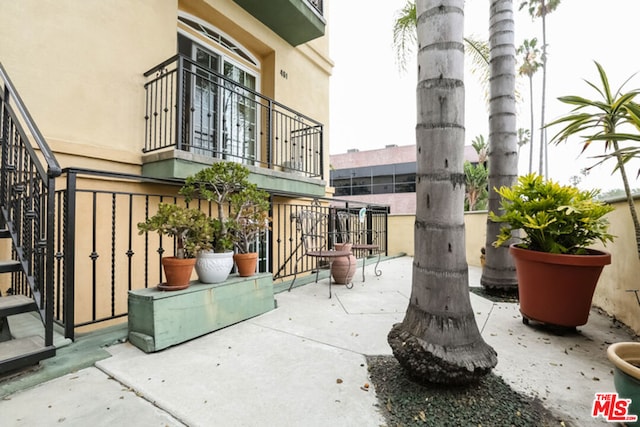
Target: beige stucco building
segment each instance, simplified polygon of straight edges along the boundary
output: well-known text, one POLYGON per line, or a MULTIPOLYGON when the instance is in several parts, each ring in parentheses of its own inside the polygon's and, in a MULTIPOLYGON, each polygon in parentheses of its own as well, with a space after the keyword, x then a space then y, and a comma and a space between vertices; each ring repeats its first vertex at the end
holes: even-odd
MULTIPOLYGON (((10 122, 7 141, 30 142, 35 151, 23 147, 6 149, 10 165, 12 155, 20 162, 32 155, 39 157, 55 186, 50 224, 43 218, 39 226, 51 226, 54 239, 40 240, 57 258, 50 268, 57 296, 54 316, 68 335, 126 321, 128 290, 156 285, 162 276, 158 262, 165 249, 137 234, 136 224, 149 215, 160 201, 180 201, 177 192, 182 179, 219 160, 243 163, 251 170, 250 180, 271 194, 274 213, 287 219, 272 225, 274 237, 290 223, 288 206, 309 204, 314 199, 329 196, 329 83, 334 62, 330 59, 326 0, 168 0, 117 0, 113 1, 27 0, 0 2, 0 63, 13 85, 0 78, 0 90, 12 94, 2 99, 18 111, 18 95, 39 130, 22 133, 10 122), (45 146, 33 142, 40 132, 45 146)), ((262 250, 261 270, 286 275, 292 266, 285 265, 291 248, 272 239, 262 250)), ((0 280, 0 292, 31 292, 5 277, 0 280)), ((12 258, 12 244, 2 241, 2 258, 12 258)), ((10 189, 24 188, 18 180, 10 189)), ((29 190, 34 201, 39 191, 29 190)))
MULTIPOLYGON (((329 79, 333 65, 329 57, 328 37, 314 32, 316 24, 325 30, 324 14, 312 7, 306 6, 313 18, 306 21, 310 34, 290 43, 286 21, 298 13, 292 4, 290 12, 281 12, 281 21, 271 24, 282 33, 273 30, 261 21, 266 19, 258 1, 158 1, 148 0, 107 2, 45 1, 28 0, 19 2, 3 2, 0 6, 0 59, 49 144, 63 167, 81 167, 137 174, 147 170, 159 177, 181 177, 189 168, 176 160, 195 153, 217 157, 231 152, 229 147, 222 147, 222 131, 214 134, 223 117, 207 120, 207 116, 216 113, 216 94, 205 87, 215 78, 205 68, 222 75, 323 125, 329 124, 329 79), (149 109, 148 102, 158 102, 158 108, 175 107, 176 98, 167 102, 144 90, 157 74, 171 72, 177 65, 156 66, 181 53, 189 62, 182 65, 183 77, 183 93, 179 95, 177 83, 163 82, 174 86, 164 90, 166 98, 193 95, 184 105, 188 117, 175 119, 184 121, 183 150, 170 149, 175 126, 169 131, 171 117, 162 118, 163 110, 149 109), (210 138, 194 144, 188 133, 210 138), (170 155, 158 155, 159 148, 174 152, 170 155)), ((273 146, 268 153, 267 141, 254 134, 247 153, 233 153, 241 157, 247 157, 258 166, 273 164, 299 160, 276 155, 273 146)), ((243 117, 260 131, 265 125, 259 110, 243 117)), ((328 169, 328 150, 323 150, 322 169, 314 172, 322 178, 328 169)), ((261 97, 247 92, 246 96, 253 101, 264 104, 261 97)), ((239 105, 247 98, 228 101, 239 105)), ((330 143, 325 134, 322 143, 330 143)))

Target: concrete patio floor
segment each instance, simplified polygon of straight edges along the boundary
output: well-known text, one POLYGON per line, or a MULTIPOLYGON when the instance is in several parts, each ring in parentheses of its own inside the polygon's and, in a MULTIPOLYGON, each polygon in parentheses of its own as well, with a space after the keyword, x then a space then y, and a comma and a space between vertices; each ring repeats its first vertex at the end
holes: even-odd
MULTIPOLYGON (((108 355, 86 367, 29 388, 9 392, 11 382, 1 383, 0 426, 47 426, 51 425, 92 426, 134 425, 139 426, 375 426, 384 425, 373 388, 363 387, 369 380, 365 355, 391 355, 386 337, 392 325, 402 320, 411 290, 412 257, 402 257, 381 262, 382 276, 375 277, 372 266, 367 267, 366 283, 356 273, 353 290, 335 285, 333 298, 328 299, 328 279, 276 294, 277 308, 262 315, 160 352, 146 354, 126 341, 106 347, 108 355)), ((534 325, 524 326, 516 303, 496 303, 471 293, 471 300, 478 325, 485 340, 497 350, 499 362, 494 371, 517 391, 541 399, 545 406, 559 414, 572 426, 606 425, 604 419, 591 418, 591 408, 596 392, 614 392, 612 368, 606 357, 606 348, 610 343, 634 340, 628 332, 594 309, 586 326, 579 327, 577 333, 556 335, 534 325)), ((481 270, 470 266, 470 285, 479 286, 481 270)))

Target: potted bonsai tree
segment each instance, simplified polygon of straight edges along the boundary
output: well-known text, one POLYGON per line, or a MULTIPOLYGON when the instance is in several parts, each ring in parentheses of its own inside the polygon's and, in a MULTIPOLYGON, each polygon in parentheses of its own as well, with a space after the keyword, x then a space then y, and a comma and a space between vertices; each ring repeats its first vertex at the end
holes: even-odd
POLYGON ((209 247, 204 248, 197 253, 195 265, 196 272, 198 276, 198 280, 203 283, 219 283, 225 281, 228 277, 233 266, 233 241, 229 232, 228 227, 227 220, 223 218, 209 218, 209 224, 211 231, 211 239, 209 247))
POLYGON ((535 173, 520 177, 514 187, 502 187, 497 191, 501 198, 502 216, 490 211, 490 220, 504 224, 493 246, 497 247, 519 239, 519 243, 510 244, 510 252, 514 258, 517 272, 520 309, 525 325, 530 319, 549 324, 567 327, 576 327, 587 322, 594 290, 603 267, 611 262, 611 255, 606 252, 588 248, 595 241, 605 243, 613 240, 613 236, 607 232, 608 222, 605 216, 614 208, 594 198, 598 191, 583 191, 571 186, 564 186, 552 181, 546 181, 535 173), (523 230, 524 236, 517 236, 516 230, 523 230))
POLYGON ((163 256, 162 263, 166 278, 166 282, 158 285, 160 290, 175 290, 184 289, 189 286, 192 271, 194 267, 196 254, 211 247, 212 237, 212 223, 203 212, 197 209, 166 203, 160 203, 156 214, 137 224, 140 235, 150 232, 156 232, 160 235, 164 235, 175 238, 176 244, 176 255, 171 257, 163 256))
MULTIPOLYGON (((203 257, 214 258, 222 258, 223 266, 217 266, 205 267, 210 270, 226 271, 227 276, 234 264, 233 247, 240 253, 248 252, 250 243, 254 241, 261 231, 265 230, 268 225, 267 211, 269 207, 268 194, 258 189, 256 185, 249 182, 249 169, 242 165, 234 162, 217 162, 187 178, 180 192, 189 201, 195 197, 216 203, 218 215, 213 227, 215 240, 212 254, 201 250, 196 266, 198 272, 203 257)), ((223 280, 216 279, 215 283, 226 279, 226 274, 223 280)), ((256 272, 254 263, 252 272, 256 272)))
POLYGON ((256 270, 258 255, 257 251, 252 251, 251 248, 261 234, 269 229, 269 221, 268 210, 270 206, 269 197, 268 193, 257 188, 255 184, 247 183, 245 187, 239 192, 232 195, 231 200, 232 224, 230 227, 234 245, 237 251, 234 257, 234 261, 237 267, 239 276, 245 277, 253 275, 256 270))

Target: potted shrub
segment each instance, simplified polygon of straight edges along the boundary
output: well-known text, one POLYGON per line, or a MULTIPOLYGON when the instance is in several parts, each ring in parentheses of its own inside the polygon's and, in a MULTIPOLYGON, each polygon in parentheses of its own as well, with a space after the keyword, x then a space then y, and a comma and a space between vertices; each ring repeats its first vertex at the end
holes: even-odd
POLYGON ((211 231, 210 237, 211 239, 209 247, 199 251, 196 257, 195 267, 199 282, 210 284, 213 283, 221 283, 227 279, 233 266, 233 241, 228 229, 227 220, 223 218, 210 218, 209 223, 211 231))
POLYGON ((185 183, 180 191, 187 201, 197 198, 216 203, 217 217, 212 224, 215 231, 214 237, 215 241, 211 250, 200 253, 196 263, 196 269, 200 281, 204 283, 218 283, 226 280, 233 267, 233 244, 229 230, 229 220, 225 212, 225 207, 228 212, 229 197, 235 192, 240 191, 242 184, 248 179, 249 171, 241 165, 233 162, 224 162, 220 161, 186 178, 185 183))
MULTIPOLYGON (((250 244, 256 240, 257 236, 268 228, 268 221, 269 197, 268 193, 258 189, 256 185, 249 182, 249 170, 243 165, 232 162, 217 162, 187 178, 185 184, 180 191, 188 201, 195 197, 217 203, 218 221, 214 227, 217 244, 214 245, 214 252, 223 252, 229 266, 227 274, 233 266, 234 260, 233 250, 234 246, 240 255, 249 252, 250 244)), ((257 263, 257 253, 252 256, 257 263)), ((255 262, 251 273, 255 273, 255 262)), ((243 271, 239 275, 246 275, 243 271)))
POLYGON ((236 193, 231 196, 231 204, 232 220, 230 228, 234 246, 238 252, 233 256, 238 270, 238 274, 243 277, 250 276, 254 274, 256 270, 258 255, 257 251, 252 251, 251 248, 261 234, 269 229, 269 220, 268 212, 270 205, 268 193, 257 188, 255 184, 248 183, 240 192, 236 193))
POLYGON ((594 199, 598 191, 583 191, 571 186, 564 186, 552 181, 547 181, 534 173, 520 177, 514 187, 503 187, 496 191, 501 197, 502 216, 490 211, 490 220, 504 224, 494 243, 496 247, 513 242, 513 238, 521 240, 510 245, 510 252, 514 258, 517 272, 520 307, 524 323, 534 320, 549 324, 568 327, 576 327, 587 322, 594 290, 603 267, 611 262, 611 255, 606 252, 587 248, 595 241, 605 243, 613 240, 613 236, 607 232, 608 222, 605 215, 613 210, 611 206, 594 199), (523 230, 524 236, 515 235, 516 230, 523 230))
POLYGON ((165 274, 166 282, 158 285, 161 290, 176 290, 188 288, 192 271, 194 267, 196 254, 211 247, 212 235, 211 222, 204 213, 196 209, 165 203, 160 203, 156 214, 137 224, 139 235, 150 232, 156 232, 160 235, 164 235, 175 238, 176 244, 176 255, 171 257, 163 256, 162 263, 165 274))

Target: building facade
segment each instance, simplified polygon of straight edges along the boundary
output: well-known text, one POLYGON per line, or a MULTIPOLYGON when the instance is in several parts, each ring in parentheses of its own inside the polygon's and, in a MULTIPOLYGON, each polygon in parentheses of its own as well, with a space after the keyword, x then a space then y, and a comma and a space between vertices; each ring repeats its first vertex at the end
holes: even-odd
MULTIPOLYGON (((156 285, 163 279, 159 262, 163 252, 174 250, 167 242, 158 247, 137 233, 136 224, 151 215, 159 202, 185 203, 177 193, 183 179, 219 160, 243 163, 251 170, 250 180, 272 195, 272 238, 262 255, 261 270, 284 276, 292 269, 288 260, 295 237, 281 238, 277 234, 291 226, 292 206, 302 206, 329 195, 329 138, 325 130, 329 120, 329 82, 333 64, 329 56, 327 0, 178 0, 168 1, 146 0, 85 1, 65 0, 0 1, 0 64, 12 83, 0 78, 2 123, 4 169, 22 168, 23 160, 50 174, 52 199, 55 206, 36 220, 41 234, 30 239, 55 258, 50 268, 57 298, 54 316, 69 335, 127 320, 127 290, 156 285), (16 125, 23 120, 10 118, 10 109, 18 111, 18 97, 38 130, 23 122, 25 132, 16 125)), ((1 279, 0 293, 19 292, 15 279, 1 279)), ((15 243, 0 246, 2 260, 15 256, 15 243)), ((16 179, 16 185, 7 187, 9 197, 21 197, 11 192, 25 185, 16 179)), ((37 219, 41 213, 25 206, 29 216, 37 219)), ((28 189, 32 201, 40 191, 28 189)), ((20 180, 32 172, 20 170, 20 180)))
MULTIPOLYGON (((335 197, 348 200, 373 202, 383 205, 389 205, 391 214, 415 214, 416 210, 415 180, 416 172, 416 145, 404 146, 390 145, 382 149, 362 151, 350 149, 347 153, 330 155, 331 170, 330 175, 330 183, 335 189, 335 197)), ((465 146, 465 160, 476 164, 479 158, 472 146, 465 146)))

